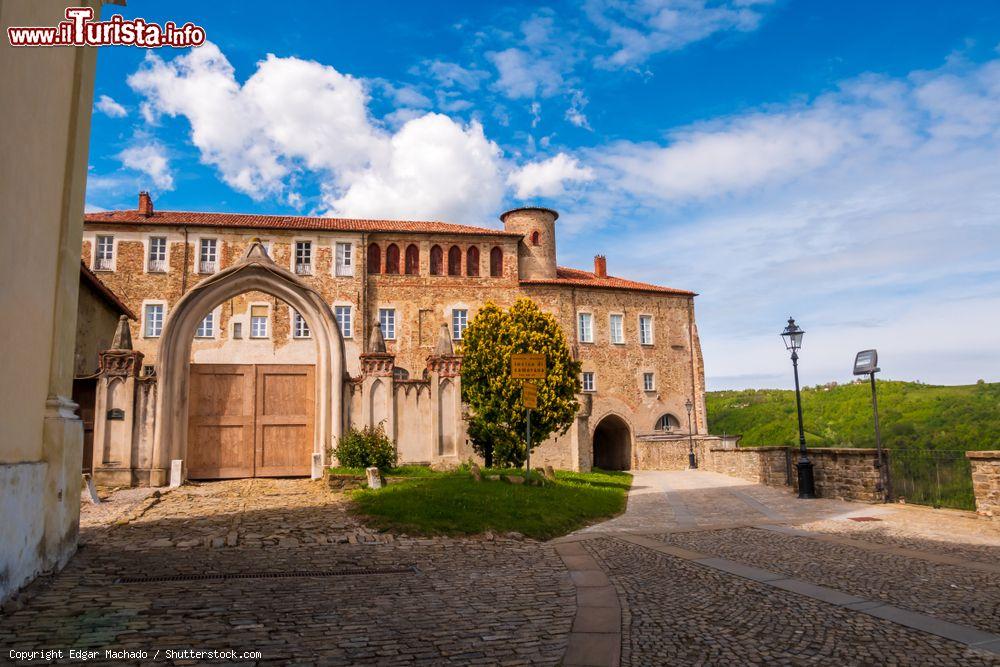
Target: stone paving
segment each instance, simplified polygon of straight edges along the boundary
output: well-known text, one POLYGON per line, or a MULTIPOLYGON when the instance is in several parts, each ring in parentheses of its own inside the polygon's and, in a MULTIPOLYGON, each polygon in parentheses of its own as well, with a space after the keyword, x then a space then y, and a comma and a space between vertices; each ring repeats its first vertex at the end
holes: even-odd
MULTIPOLYGON (((1000 523, 946 511, 823 500, 798 501, 790 492, 702 471, 637 472, 626 514, 547 544, 511 537, 421 538, 370 530, 349 513, 346 497, 307 480, 240 480, 188 485, 171 491, 119 490, 100 506, 83 504, 80 552, 61 574, 40 579, 0 615, 0 663, 11 649, 169 649, 260 651, 241 660, 248 664, 464 664, 671 665, 677 664, 1000 665, 1000 523), (181 580, 152 582, 151 577, 176 577, 181 580)), ((171 660, 177 664, 201 664, 202 658, 171 660)))

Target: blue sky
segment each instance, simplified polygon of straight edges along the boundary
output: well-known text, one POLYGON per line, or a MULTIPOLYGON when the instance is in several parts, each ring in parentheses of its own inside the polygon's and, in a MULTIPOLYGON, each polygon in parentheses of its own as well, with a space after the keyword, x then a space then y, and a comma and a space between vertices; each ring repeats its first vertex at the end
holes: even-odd
POLYGON ((538 203, 560 210, 559 262, 588 269, 596 252, 606 253, 611 274, 695 290, 709 388, 789 387, 789 362, 777 335, 790 313, 807 329, 801 365, 805 384, 847 379, 855 351, 877 346, 886 377, 950 384, 1000 379, 1000 4, 992 2, 839 2, 728 0, 599 0, 583 3, 283 3, 132 2, 105 10, 161 23, 193 21, 206 29, 210 44, 190 50, 103 47, 99 55, 87 201, 89 209, 134 208, 137 189, 149 189, 161 209, 432 219, 497 227, 497 215, 510 206, 538 203))

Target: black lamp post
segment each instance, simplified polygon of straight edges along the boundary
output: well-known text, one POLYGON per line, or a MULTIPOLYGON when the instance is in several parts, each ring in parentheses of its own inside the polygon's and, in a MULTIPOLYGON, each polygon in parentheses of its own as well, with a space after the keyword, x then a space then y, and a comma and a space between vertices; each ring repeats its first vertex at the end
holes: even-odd
POLYGON ((796 465, 797 470, 799 491, 797 496, 801 499, 808 499, 815 498, 815 487, 813 469, 813 464, 808 460, 803 424, 800 388, 798 374, 798 357, 797 350, 800 349, 804 332, 800 327, 796 325, 794 319, 790 317, 787 325, 781 335, 787 349, 791 351, 791 359, 793 364, 799 432, 799 459, 796 465))
POLYGON ((693 451, 693 440, 692 417, 693 403, 690 398, 686 400, 685 406, 687 411, 689 430, 689 469, 696 469, 697 465, 694 452, 693 451))

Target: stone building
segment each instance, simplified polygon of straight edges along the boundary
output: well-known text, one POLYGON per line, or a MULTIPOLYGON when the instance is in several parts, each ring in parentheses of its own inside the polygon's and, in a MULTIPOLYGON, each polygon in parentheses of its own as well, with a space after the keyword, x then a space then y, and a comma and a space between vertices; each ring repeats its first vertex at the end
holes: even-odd
POLYGON ((435 222, 341 219, 155 210, 149 194, 140 193, 137 209, 87 214, 81 257, 139 316, 130 333, 134 350, 124 351, 135 393, 114 399, 128 415, 130 441, 95 446, 95 476, 136 483, 165 483, 170 460, 183 460, 188 477, 308 474, 313 464, 325 463, 329 446, 347 426, 383 423, 405 462, 455 463, 469 457, 460 399, 461 339, 465 327, 486 300, 505 306, 527 296, 556 316, 583 369, 581 411, 569 431, 542 444, 532 460, 564 468, 627 468, 633 465, 636 439, 687 432, 689 400, 694 433, 705 433, 703 368, 691 292, 608 276, 605 257, 596 256, 592 272, 556 266, 557 212, 532 206, 505 212, 499 229, 435 222))

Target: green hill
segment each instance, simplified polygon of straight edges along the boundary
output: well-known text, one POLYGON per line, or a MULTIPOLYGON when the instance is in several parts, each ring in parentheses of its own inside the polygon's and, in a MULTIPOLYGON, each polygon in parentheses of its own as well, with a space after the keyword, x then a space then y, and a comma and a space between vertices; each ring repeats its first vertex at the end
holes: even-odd
MULTIPOLYGON (((895 381, 878 381, 879 407, 883 446, 893 449, 964 450, 983 450, 1000 449, 1000 383, 985 383, 962 386, 937 386, 895 381)), ((794 392, 789 390, 741 390, 709 392, 706 397, 710 432, 714 434, 743 434, 742 445, 798 445, 794 392)), ((870 383, 855 384, 803 389, 803 413, 807 445, 814 447, 874 447, 870 383)))

